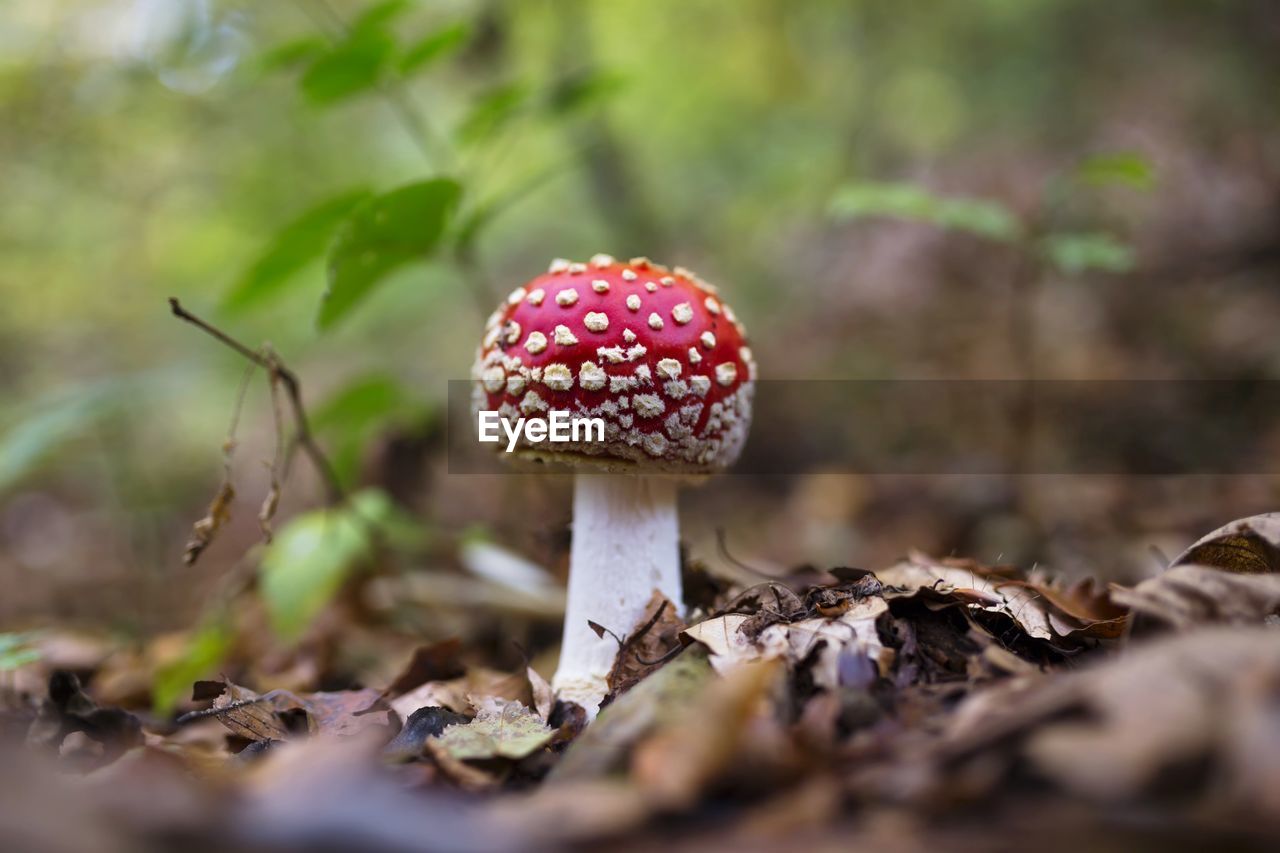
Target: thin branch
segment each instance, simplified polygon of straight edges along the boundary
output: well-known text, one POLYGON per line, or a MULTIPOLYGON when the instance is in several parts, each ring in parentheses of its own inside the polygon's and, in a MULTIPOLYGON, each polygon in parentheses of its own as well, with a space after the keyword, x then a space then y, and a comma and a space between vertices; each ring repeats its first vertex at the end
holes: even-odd
POLYGON ((222 706, 217 706, 188 712, 180 716, 174 721, 175 725, 182 726, 192 722, 211 717, 221 717, 241 708, 259 704, 267 701, 267 696, 263 695, 248 699, 237 700, 222 706))
POLYGON ((417 109, 402 82, 397 78, 380 86, 379 90, 410 137, 432 165, 444 167, 452 167, 454 163, 453 152, 417 109))
POLYGON ((300 379, 272 352, 265 354, 250 348, 221 330, 183 308, 178 299, 170 297, 169 304, 174 316, 197 327, 253 363, 261 367, 283 384, 287 393, 294 422, 296 443, 309 458, 324 482, 328 502, 335 505, 345 499, 345 492, 331 463, 315 441, 302 399, 300 379))
POLYGON ((718 526, 715 531, 717 543, 717 548, 722 558, 737 568, 745 572, 768 581, 778 581, 777 576, 752 566, 739 559, 731 553, 728 547, 726 529, 718 526))
POLYGON ((218 532, 230 518, 235 492, 232 480, 232 457, 237 444, 236 436, 251 378, 257 366, 251 363, 246 367, 238 388, 227 433, 222 446, 223 466, 223 478, 204 516, 193 524, 191 536, 184 548, 183 561, 186 566, 193 566, 209 546, 218 532))
MULTIPOLYGON (((281 405, 279 387, 281 383, 278 369, 268 373, 268 379, 276 441, 273 458, 268 467, 270 480, 268 491, 259 510, 258 520, 260 529, 266 542, 270 543, 273 538, 273 530, 271 524, 278 508, 281 491, 282 472, 286 451, 284 421, 281 405)), ((267 358, 278 366, 278 358, 269 345, 264 348, 267 358)))

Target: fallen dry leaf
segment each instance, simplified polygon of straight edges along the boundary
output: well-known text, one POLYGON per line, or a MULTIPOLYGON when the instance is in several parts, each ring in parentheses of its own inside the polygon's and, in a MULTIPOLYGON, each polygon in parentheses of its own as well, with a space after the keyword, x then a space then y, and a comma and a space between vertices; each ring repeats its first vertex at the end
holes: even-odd
POLYGON ((711 663, 718 673, 726 674, 741 665, 774 660, 785 660, 794 669, 804 664, 811 665, 814 682, 824 688, 840 687, 840 662, 843 657, 862 657, 871 659, 882 672, 887 672, 894 653, 882 645, 875 625, 879 617, 888 612, 888 604, 881 598, 865 598, 834 618, 817 617, 790 623, 776 622, 768 626, 753 639, 749 636, 750 617, 742 614, 731 614, 706 620, 685 630, 685 636, 706 646, 711 652, 711 663))
POLYGON ((688 717, 702 692, 715 676, 706 654, 700 647, 689 647, 663 667, 601 711, 595 722, 588 726, 564 754, 548 778, 549 785, 601 778, 623 767, 632 750, 647 736, 660 727, 688 717))
POLYGON ((440 707, 423 707, 413 712, 405 722, 403 728, 384 749, 385 754, 394 760, 406 761, 421 756, 427 741, 440 735, 447 726, 469 723, 469 718, 440 707))
POLYGON ((450 725, 443 730, 434 744, 457 760, 471 760, 497 758, 517 760, 522 759, 541 749, 550 741, 554 733, 537 715, 519 702, 504 702, 491 700, 484 703, 476 717, 469 722, 450 725))
POLYGON ((507 673, 482 667, 474 667, 461 677, 445 681, 430 681, 390 701, 390 707, 405 720, 421 707, 441 706, 455 712, 472 716, 480 709, 472 703, 472 697, 493 698, 519 702, 527 706, 534 705, 533 688, 526 672, 507 673))
POLYGON ((256 742, 281 741, 303 733, 348 736, 371 729, 384 728, 388 736, 394 723, 392 707, 381 700, 379 692, 371 689, 348 691, 302 693, 280 690, 259 694, 233 682, 198 682, 193 693, 193 701, 214 698, 210 709, 185 715, 179 723, 213 716, 235 735, 256 742))
POLYGON ((1227 715, 1258 708, 1257 683, 1280 684, 1280 631, 1261 627, 1210 627, 1155 640, 1122 656, 1076 672, 1009 681, 974 695, 962 705, 936 741, 908 747, 889 767, 863 768, 857 776, 857 788, 913 798, 972 798, 989 795, 1023 762, 1030 762, 1044 778, 1078 796, 1107 803, 1136 799, 1160 786, 1211 793, 1244 773, 1259 775, 1232 746, 1238 718, 1227 715), (1200 767, 1197 773, 1172 775, 1178 768, 1200 767))
POLYGON ((663 810, 687 808, 701 799, 700 795, 712 781, 728 771, 732 761, 740 759, 749 721, 754 715, 771 713, 763 701, 780 676, 783 667, 775 661, 740 666, 723 679, 710 683, 698 700, 693 713, 678 722, 665 726, 638 746, 632 758, 632 777, 649 800, 663 810))
POLYGON ((142 724, 134 715, 118 708, 101 708, 84 691, 77 676, 66 671, 55 671, 49 678, 48 696, 42 703, 27 733, 27 741, 31 746, 59 751, 63 758, 85 770, 109 764, 130 749, 143 744, 142 724))
POLYGON ((934 560, 922 554, 912 553, 908 559, 875 574, 885 586, 884 597, 890 600, 924 594, 950 600, 969 609, 1001 614, 1009 618, 1029 637, 1053 642, 1078 636, 1105 636, 1118 634, 1122 627, 1113 613, 1107 612, 1105 618, 1095 619, 1080 616, 1081 602, 1073 601, 1069 607, 1060 606, 1061 593, 1016 576, 1012 569, 987 567, 970 560, 934 560))
POLYGON ((665 596, 655 590, 638 624, 621 642, 613 667, 607 677, 609 702, 633 686, 651 672, 661 666, 672 652, 680 647, 679 634, 684 627, 675 607, 665 596))
POLYGON ((1140 616, 1179 630, 1212 623, 1257 623, 1280 613, 1280 574, 1240 574, 1193 564, 1182 564, 1174 567, 1131 588, 1114 586, 1111 595, 1116 602, 1131 609, 1135 619, 1140 616))
POLYGON ((549 720, 556 703, 554 692, 550 685, 532 666, 528 666, 526 670, 535 709, 541 718, 545 721, 549 720))
POLYGON ((417 647, 410 660, 382 694, 387 697, 399 697, 428 682, 452 680, 464 676, 467 672, 460 660, 462 644, 458 638, 451 638, 433 644, 417 647))
POLYGON ((1171 567, 1189 564, 1203 565, 1234 573, 1256 574, 1280 572, 1280 513, 1266 513, 1235 520, 1204 536, 1171 562, 1171 567))

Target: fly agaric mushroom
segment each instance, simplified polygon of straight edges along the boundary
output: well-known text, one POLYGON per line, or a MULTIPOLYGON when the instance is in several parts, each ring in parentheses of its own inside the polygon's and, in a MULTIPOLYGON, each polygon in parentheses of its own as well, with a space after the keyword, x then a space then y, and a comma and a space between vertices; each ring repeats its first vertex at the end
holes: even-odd
POLYGON ((559 665, 552 682, 557 694, 594 714, 606 692, 606 680, 618 649, 615 640, 595 634, 590 621, 621 635, 636 628, 655 589, 682 610, 676 489, 681 479, 714 473, 737 459, 749 428, 756 367, 740 323, 712 286, 681 266, 670 269, 639 257, 623 263, 599 254, 587 263, 554 260, 547 273, 516 289, 489 318, 473 370, 473 402, 477 410, 495 411, 509 422, 547 420, 551 411, 604 420, 604 441, 534 442, 523 429, 513 450, 520 456, 575 465, 572 541, 566 617, 559 665))

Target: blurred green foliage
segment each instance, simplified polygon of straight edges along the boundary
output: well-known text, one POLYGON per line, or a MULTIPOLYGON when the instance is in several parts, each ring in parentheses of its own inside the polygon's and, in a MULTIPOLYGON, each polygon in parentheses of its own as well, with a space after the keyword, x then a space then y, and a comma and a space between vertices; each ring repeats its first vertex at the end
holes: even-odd
POLYGON ((390 374, 376 373, 356 378, 337 390, 311 410, 311 426, 318 436, 325 443, 335 470, 345 487, 355 487, 362 454, 367 445, 381 432, 398 427, 422 428, 434 417, 431 409, 419 396, 411 394, 390 374))
POLYGON ((328 288, 325 293, 318 320, 320 328, 328 328, 370 293, 371 288, 404 264, 429 257, 440 243, 461 195, 461 188, 457 182, 442 178, 414 183, 370 199, 359 205, 342 225, 328 255, 328 288))
POLYGON ((309 263, 323 254, 332 236, 355 208, 371 196, 366 190, 353 190, 323 201, 305 212, 282 229, 245 273, 227 297, 227 306, 237 308, 250 306, 269 297, 282 288, 309 263))
POLYGON ((182 655, 175 661, 157 671, 152 686, 152 704, 154 712, 159 715, 169 715, 177 705, 190 691, 193 683, 199 679, 209 677, 229 654, 235 639, 231 627, 227 624, 223 613, 215 612, 206 617, 203 626, 197 628, 188 639, 182 655))
POLYGON ((943 228, 968 232, 993 240, 1012 241, 1020 238, 1021 228, 1015 217, 1004 206, 994 202, 971 199, 941 197, 917 186, 902 184, 863 183, 845 187, 837 192, 830 205, 833 215, 846 218, 889 217, 925 223, 943 228))
MULTIPOLYGON (((1058 178, 1050 180, 1044 191, 1042 205, 1021 221, 1007 208, 998 202, 938 195, 922 187, 907 184, 857 183, 839 188, 828 206, 831 214, 840 219, 889 218, 925 224, 1001 242, 1018 244, 1050 268, 1071 276, 1093 272, 1124 273, 1134 267, 1134 251, 1119 235, 1103 230, 1081 231, 1058 231, 1057 209, 1072 192, 1071 183, 1058 178)), ((1118 186, 1147 191, 1155 184, 1155 168, 1142 156, 1129 152, 1088 156, 1076 169, 1073 177, 1084 187, 1099 188, 1118 186)))
MULTIPOLYGON (((1273 49, 1268 4, 987 0, 921 5, 874 0, 553 0, 443 0, 436 2, 169 0, 10 0, 0 11, 0 169, 5 198, 0 207, 0 494, 18 506, 54 506, 84 539, 39 578, 141 574, 147 586, 199 597, 164 573, 220 476, 221 448, 243 361, 168 318, 169 294, 254 345, 268 340, 303 380, 319 438, 351 490, 367 486, 384 434, 429 431, 449 380, 465 377, 488 306, 557 256, 584 258, 599 250, 687 264, 726 288, 767 374, 824 377, 991 374, 1009 364, 1000 311, 1008 283, 1001 253, 1022 251, 1047 289, 1063 276, 1121 272, 1182 247, 1186 235, 1247 235, 1265 207, 1268 141, 1275 138, 1273 49), (171 365, 179 381, 141 388, 124 380, 171 365), (930 229, 962 235, 923 246, 930 229)), ((1128 311, 1151 304, 1128 278, 1104 289, 1061 284, 1081 314, 1063 318, 1076 350, 1115 357, 1132 344, 1141 364, 1199 365, 1228 351, 1259 372, 1269 363, 1254 333, 1215 342, 1202 305, 1153 323, 1145 341, 1128 311)), ((273 453, 270 405, 258 384, 247 402, 236 456, 238 556, 254 541, 262 461, 273 453)), ((287 482, 278 545, 321 542, 313 481, 287 482)), ((18 540, 49 536, 25 514, 0 505, 0 569, 25 583, 33 576, 18 540)), ((336 557, 316 575, 326 591, 369 555, 358 526, 340 522, 336 557)), ((180 617, 139 596, 133 620, 180 617)), ((193 645, 193 661, 212 659, 213 633, 193 645)), ((303 616, 278 616, 292 630, 303 616)))
POLYGON ((1077 171, 1077 175, 1084 183, 1096 186, 1117 185, 1126 185, 1141 190, 1152 189, 1155 179, 1155 171, 1151 163, 1141 155, 1133 152, 1119 152, 1110 154, 1100 154, 1084 159, 1077 171))
POLYGON ((0 672, 10 671, 39 660, 41 656, 39 650, 34 648, 30 645, 34 639, 34 635, 29 633, 0 633, 0 672))
POLYGON ((352 573, 368 565, 380 547, 394 546, 407 547, 421 542, 419 525, 400 510, 381 491, 367 490, 354 495, 343 506, 305 512, 291 519, 266 548, 261 559, 261 590, 272 628, 283 641, 296 641, 352 573))
POLYGON ((1042 242, 1044 255, 1051 264, 1061 271, 1070 274, 1077 274, 1093 271, 1120 273, 1129 271, 1134 266, 1134 254, 1133 249, 1110 234, 1099 232, 1089 233, 1060 233, 1047 235, 1042 242))

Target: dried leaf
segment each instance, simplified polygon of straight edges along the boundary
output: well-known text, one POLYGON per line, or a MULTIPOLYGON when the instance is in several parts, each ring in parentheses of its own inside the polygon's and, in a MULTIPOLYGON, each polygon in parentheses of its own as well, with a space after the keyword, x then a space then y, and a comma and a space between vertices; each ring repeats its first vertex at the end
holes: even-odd
POLYGON ((1089 606, 1085 600, 1071 598, 1044 584, 1033 583, 1015 575, 1014 570, 1003 567, 987 567, 970 560, 935 560, 914 552, 907 560, 875 573, 885 586, 884 597, 890 600, 924 595, 951 601, 971 609, 1002 614, 1010 619, 1029 637, 1052 642, 1077 636, 1115 636, 1123 629, 1116 613, 1109 611, 1099 612, 1107 618, 1091 619, 1076 614, 1089 606), (1059 607, 1058 600, 1070 600, 1070 607, 1059 607))
POLYGON ((750 635, 751 617, 741 614, 731 614, 707 620, 684 631, 686 637, 707 646, 711 653, 711 664, 720 674, 727 674, 740 665, 772 660, 785 660, 792 669, 812 664, 814 681, 820 686, 830 688, 840 686, 840 664, 842 657, 869 658, 883 674, 892 662, 892 651, 883 647, 875 625, 880 616, 888 611, 888 604, 880 597, 868 597, 848 606, 837 618, 815 617, 791 623, 779 621, 768 626, 752 640, 750 635))
POLYGON ((559 849, 571 843, 619 837, 627 831, 638 827, 652 815, 653 807, 635 786, 618 780, 592 779, 544 786, 528 797, 497 800, 491 813, 496 825, 505 836, 522 839, 531 849, 559 849))
MULTIPOLYGON (((235 735, 252 741, 285 740, 290 736, 290 731, 276 713, 275 709, 268 698, 248 689, 226 681, 221 692, 217 695, 209 711, 186 715, 180 722, 205 716, 213 716, 235 735)), ((197 689, 195 697, 201 698, 207 694, 207 689, 197 689)))
POLYGON ((225 524, 229 522, 231 517, 231 507, 234 503, 235 491, 229 480, 224 480, 212 500, 204 517, 193 524, 190 538, 184 548, 183 561, 185 565, 190 566, 194 564, 225 524))
POLYGON ((609 697, 614 698, 629 689, 664 663, 671 652, 680 647, 679 633, 685 627, 673 604, 659 592, 655 590, 638 625, 624 638, 607 679, 609 697))
MULTIPOLYGON (((1259 678, 1272 686, 1280 684, 1280 633, 1270 628, 1203 628, 1151 642, 1123 656, 1085 670, 1019 682, 978 694, 962 706, 931 756, 913 755, 917 775, 923 763, 959 771, 975 762, 989 768, 982 789, 997 785, 1021 758, 1032 761, 1046 777, 1078 795, 1114 805, 1118 799, 1138 797, 1157 782, 1189 789, 1231 782, 1218 773, 1168 774, 1177 767, 1216 767, 1227 770, 1241 758, 1223 750, 1224 738, 1237 724, 1230 714, 1258 711, 1260 701, 1274 702, 1258 693, 1259 678)), ((943 776, 935 784, 956 791, 956 783, 943 776)))
POLYGON ((670 725, 639 745, 632 761, 632 776, 652 802, 665 809, 688 808, 699 801, 701 792, 715 779, 725 772, 742 746, 748 721, 759 712, 762 700, 779 675, 780 665, 765 663, 738 667, 725 679, 711 683, 691 714, 670 725))
POLYGON ((1171 567, 1189 564, 1203 565, 1234 573, 1251 574, 1274 573, 1280 571, 1280 513, 1267 513, 1236 520, 1210 533, 1191 546, 1171 563, 1171 567))
POLYGON ((1131 609, 1135 619, 1141 616, 1180 630, 1208 623, 1257 623, 1280 612, 1280 574, 1240 574, 1197 565, 1183 564, 1170 569, 1131 588, 1113 586, 1112 597, 1115 602, 1131 609))
POLYGON ((474 720, 466 723, 447 726, 437 740, 437 745, 445 750, 455 759, 464 760, 503 758, 519 760, 539 750, 549 742, 554 733, 538 716, 520 703, 493 701, 482 708, 474 720))
POLYGON ((345 736, 351 736, 369 729, 385 728, 389 732, 392 726, 398 724, 391 716, 394 712, 375 689, 363 689, 346 691, 314 692, 299 694, 288 693, 284 694, 289 702, 297 702, 299 707, 307 713, 311 730, 318 733, 345 736))
POLYGON ((703 650, 697 646, 687 648, 672 661, 600 711, 599 717, 572 743, 549 778, 557 784, 600 778, 621 767, 636 744, 658 727, 687 718, 707 684, 713 679, 714 673, 703 650))
POLYGON ((444 682, 428 682, 391 701, 391 707, 403 719, 409 719, 418 709, 435 706, 442 707, 458 713, 469 711, 470 707, 467 697, 465 681, 460 680, 444 682))
POLYGON ((133 715, 119 708, 101 708, 83 690, 77 675, 64 671, 55 671, 49 678, 48 698, 42 703, 35 719, 31 722, 27 737, 29 745, 62 751, 63 756, 74 755, 79 765, 101 766, 112 762, 128 750, 143 743, 142 723, 133 715))
POLYGON ((403 728, 387 746, 384 751, 390 757, 397 760, 409 760, 421 755, 427 740, 438 737, 448 726, 467 723, 469 718, 440 707, 423 707, 412 713, 408 718, 403 728))
POLYGON ((211 708, 180 717, 180 723, 213 716, 235 735, 254 742, 283 741, 299 733, 319 733, 331 735, 348 736, 379 728, 389 729, 393 725, 391 705, 381 703, 379 692, 370 689, 350 691, 299 693, 278 689, 262 695, 240 685, 225 682, 198 682, 192 697, 197 701, 214 696, 211 708))
POLYGON ((535 710, 544 721, 549 720, 555 705, 555 697, 554 692, 549 683, 531 666, 526 668, 526 673, 529 680, 535 710))
POLYGON ((462 645, 460 640, 456 637, 416 648, 410 661, 384 692, 384 696, 400 696, 428 682, 454 679, 465 675, 466 670, 460 659, 462 645))
POLYGON ((786 659, 794 668, 804 663, 809 663, 815 684, 830 689, 848 685, 842 674, 846 661, 864 659, 872 661, 881 675, 888 674, 894 654, 882 645, 877 632, 876 620, 889 609, 883 599, 869 599, 835 619, 817 618, 790 624, 770 626, 760 637, 759 645, 764 649, 784 647, 786 659))
POLYGON ((756 644, 741 630, 751 617, 745 614, 731 613, 723 616, 705 620, 685 629, 684 636, 707 647, 711 654, 710 660, 713 667, 720 672, 738 663, 753 661, 759 659, 759 651, 756 644))

